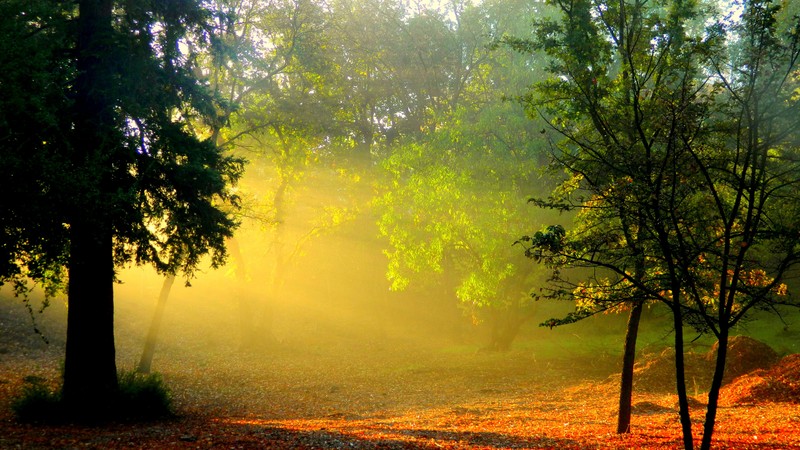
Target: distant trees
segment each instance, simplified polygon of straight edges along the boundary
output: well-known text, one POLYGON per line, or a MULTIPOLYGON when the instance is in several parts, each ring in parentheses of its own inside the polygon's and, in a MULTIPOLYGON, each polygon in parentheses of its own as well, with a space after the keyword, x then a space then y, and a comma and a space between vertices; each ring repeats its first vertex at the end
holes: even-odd
MULTIPOLYGON (((293 191, 297 189, 309 166, 317 162, 322 149, 330 152, 342 127, 333 127, 335 108, 329 90, 335 85, 330 53, 326 52, 328 15, 320 3, 311 0, 297 1, 247 2, 228 0, 214 0, 206 3, 209 24, 207 28, 209 46, 192 48, 193 69, 197 77, 208 86, 217 101, 215 114, 193 122, 195 131, 224 149, 248 159, 250 176, 242 180, 236 188, 242 202, 235 218, 262 228, 268 236, 266 245, 253 252, 272 255, 272 263, 258 267, 258 278, 263 281, 263 296, 240 295, 247 289, 240 288, 233 296, 240 309, 242 348, 255 348, 274 341, 272 330, 272 305, 279 297, 294 246, 286 232, 293 191)), ((157 332, 150 331, 140 366, 148 368, 157 332)), ((173 280, 166 279, 152 324, 157 324, 173 280)), ((246 280, 243 258, 233 253, 240 284, 246 280)), ((309 233, 318 234, 320 230, 315 228, 309 233)), ((238 247, 234 239, 228 243, 238 247)))
POLYGON ((84 0, 74 3, 4 1, 3 40, 10 50, 2 58, 0 85, 4 91, 0 116, 0 148, 3 164, 3 248, 0 278, 25 290, 25 278, 57 287, 68 274, 68 330, 62 395, 65 405, 75 414, 99 417, 113 411, 117 381, 113 327, 113 285, 117 268, 128 263, 151 263, 161 273, 192 272, 204 255, 211 253, 212 265, 219 265, 225 258, 224 237, 230 236, 236 224, 224 208, 236 205, 236 197, 227 190, 241 175, 243 161, 224 155, 214 142, 200 139, 190 128, 190 121, 215 114, 215 102, 207 87, 194 77, 186 44, 206 45, 204 30, 208 19, 205 11, 190 3, 141 2, 134 4, 104 0, 84 0), (29 120, 15 119, 23 111, 29 120), (36 174, 31 180, 21 175, 36 174))
MULTIPOLYGON (((502 100, 524 91, 527 82, 538 75, 541 68, 524 64, 524 59, 505 49, 491 50, 494 39, 521 26, 520 21, 534 14, 535 8, 523 3, 490 2, 474 5, 466 3, 454 4, 453 21, 431 11, 408 22, 408 33, 422 33, 426 28, 429 42, 424 49, 412 47, 408 62, 420 78, 413 84, 407 84, 407 98, 428 102, 426 107, 397 114, 407 119, 414 111, 420 111, 418 132, 407 134, 383 150, 384 192, 378 202, 380 233, 387 238, 388 276, 394 290, 403 290, 411 283, 432 288, 457 301, 460 307, 477 321, 490 321, 492 336, 486 347, 493 350, 508 350, 523 323, 533 316, 533 301, 526 292, 538 275, 527 267, 519 249, 510 245, 535 217, 522 207, 525 198, 541 189, 537 168, 544 151, 540 133, 517 104, 502 100)), ((410 45, 421 45, 415 38, 410 45)))
MULTIPOLYGON (((516 269, 524 259, 510 244, 530 220, 526 211, 516 208, 540 183, 534 172, 542 154, 537 131, 520 106, 501 99, 522 92, 532 73, 542 72, 511 52, 490 50, 493 39, 506 30, 523 31, 534 9, 526 2, 453 2, 454 21, 443 11, 409 9, 404 2, 371 2, 335 1, 324 7, 313 1, 254 4, 218 0, 215 8, 230 17, 216 26, 215 42, 236 56, 203 72, 215 90, 228 97, 230 128, 219 134, 220 143, 231 144, 253 161, 252 167, 272 190, 262 201, 258 217, 264 220, 270 235, 269 251, 273 256, 266 279, 265 299, 247 303, 245 331, 256 339, 270 334, 269 303, 280 296, 280 286, 294 246, 287 231, 291 194, 302 188, 301 180, 311 163, 333 168, 349 180, 372 179, 381 197, 377 203, 352 203, 350 209, 377 207, 381 231, 388 238, 389 276, 398 288, 406 281, 447 280, 446 293, 476 317, 497 316, 498 337, 491 347, 506 348, 523 320, 529 318, 532 302, 524 293, 528 271, 516 269), (442 252, 414 270, 407 263, 424 247, 437 245, 447 240, 442 252), (451 198, 441 190, 439 175, 452 176, 451 198), (423 227, 410 221, 409 212, 424 209, 423 227), (436 257, 455 262, 442 274, 436 267, 436 257), (240 55, 232 49, 246 42, 248 51, 240 55)), ((330 208, 332 221, 343 219, 343 208, 330 208)), ((352 184, 341 188, 353 195, 352 184)))
MULTIPOLYGON (((336 122, 343 109, 337 94, 345 91, 339 83, 331 34, 333 13, 314 1, 238 2, 217 0, 217 9, 229 11, 231 25, 220 30, 220 45, 230 45, 232 59, 216 72, 208 71, 211 82, 224 95, 229 92, 235 107, 228 117, 230 128, 220 135, 221 142, 252 161, 253 176, 241 185, 245 196, 258 193, 259 198, 245 203, 242 212, 245 219, 254 219, 267 235, 267 244, 256 251, 270 256, 269 262, 260 268, 264 287, 261 298, 239 298, 242 321, 243 348, 255 348, 274 342, 272 306, 282 297, 287 270, 303 238, 295 238, 290 231, 293 194, 301 189, 309 168, 321 163, 339 147, 348 126, 336 122)), ((332 226, 346 216, 337 205, 328 205, 329 209, 320 213, 327 226, 332 226)), ((323 227, 310 224, 306 238, 319 234, 323 227)))
POLYGON ((544 260, 560 271, 566 267, 595 267, 597 276, 577 284, 561 276, 553 284, 554 295, 569 295, 577 300, 577 311, 567 319, 574 321, 598 311, 625 305, 636 308, 647 300, 660 301, 671 309, 675 331, 677 382, 684 447, 694 448, 683 368, 683 325, 714 333, 720 343, 710 391, 701 448, 710 448, 730 329, 755 309, 774 310, 778 305, 791 303, 782 281, 800 257, 800 218, 796 206, 800 185, 800 158, 797 152, 800 133, 797 66, 800 23, 795 19, 779 22, 781 7, 765 0, 745 1, 741 17, 719 14, 707 5, 676 1, 659 6, 638 2, 585 1, 552 3, 563 16, 557 21, 539 23, 536 40, 508 40, 522 51, 544 50, 553 60, 551 80, 538 84, 527 100, 531 113, 543 116, 563 139, 553 148, 555 162, 566 171, 568 179, 552 198, 538 202, 544 206, 579 210, 578 226, 570 231, 555 225, 523 239, 530 257, 544 260))

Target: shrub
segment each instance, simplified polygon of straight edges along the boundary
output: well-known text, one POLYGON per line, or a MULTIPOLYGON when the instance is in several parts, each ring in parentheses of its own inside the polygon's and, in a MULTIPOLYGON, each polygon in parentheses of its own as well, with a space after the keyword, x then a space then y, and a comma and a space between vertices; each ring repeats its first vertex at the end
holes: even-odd
POLYGON ((36 376, 26 376, 23 380, 24 382, 21 395, 12 402, 12 408, 16 417, 20 422, 33 423, 50 423, 59 421, 64 415, 63 407, 61 400, 60 392, 51 389, 46 383, 44 378, 36 376))
POLYGON ((109 405, 110 409, 89 411, 83 405, 76 410, 65 405, 58 390, 51 389, 44 378, 33 376, 25 377, 21 395, 13 401, 12 407, 18 421, 25 423, 61 423, 76 422, 93 423, 115 421, 144 421, 170 418, 174 416, 171 396, 160 374, 141 374, 131 371, 120 371, 118 375, 119 389, 116 400, 109 405))
POLYGON ((119 376, 119 397, 117 418, 123 420, 150 420, 168 418, 174 415, 171 395, 160 374, 141 374, 134 371, 120 371, 119 376))

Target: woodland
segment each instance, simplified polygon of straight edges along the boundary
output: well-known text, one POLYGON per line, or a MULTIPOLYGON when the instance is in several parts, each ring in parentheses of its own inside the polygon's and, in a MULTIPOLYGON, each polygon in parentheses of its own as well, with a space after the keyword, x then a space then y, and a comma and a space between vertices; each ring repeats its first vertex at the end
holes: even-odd
POLYGON ((797 272, 800 253, 800 4, 787 0, 696 1, 682 0, 200 0, 0 0, 0 36, 6 44, 0 59, 0 251, 0 447, 18 448, 782 448, 800 447, 797 272))

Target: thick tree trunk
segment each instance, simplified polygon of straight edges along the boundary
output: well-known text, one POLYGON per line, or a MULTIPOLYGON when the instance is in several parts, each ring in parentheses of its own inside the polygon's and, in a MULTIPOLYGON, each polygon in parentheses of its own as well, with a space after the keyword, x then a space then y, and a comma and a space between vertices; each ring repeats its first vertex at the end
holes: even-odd
POLYGON ((160 329, 170 292, 175 280, 175 275, 168 275, 163 281, 153 318, 150 325, 146 339, 144 349, 137 367, 137 372, 144 374, 150 373, 152 363, 160 329))
POLYGON ((639 325, 642 314, 644 302, 636 302, 631 311, 627 323, 623 359, 619 403, 617 433, 629 433, 630 429, 632 408, 632 396, 634 368, 636 347, 639 325))
POLYGON ((76 89, 73 170, 82 172, 78 178, 84 182, 76 188, 74 209, 70 221, 70 242, 67 333, 63 392, 63 400, 71 412, 90 418, 102 418, 104 413, 114 406, 117 388, 114 335, 114 301, 113 294, 114 272, 112 224, 107 209, 111 206, 107 203, 113 190, 111 182, 110 142, 113 142, 113 103, 108 97, 108 90, 113 80, 113 68, 108 59, 112 37, 112 0, 81 0, 79 4, 76 89))
POLYGON ((715 370, 712 380, 712 384, 708 396, 708 402, 703 435, 701 443, 701 450, 709 450, 711 446, 712 437, 714 429, 719 397, 719 393, 723 380, 727 357, 729 336, 726 330, 721 330, 722 332, 719 337, 716 361, 715 370))
POLYGON ((114 269, 112 254, 112 241, 110 232, 98 232, 98 224, 77 221, 71 224, 71 241, 69 271, 67 334, 64 372, 63 399, 70 411, 82 417, 103 417, 105 411, 112 407, 117 389, 114 332, 114 304, 113 291, 114 269))

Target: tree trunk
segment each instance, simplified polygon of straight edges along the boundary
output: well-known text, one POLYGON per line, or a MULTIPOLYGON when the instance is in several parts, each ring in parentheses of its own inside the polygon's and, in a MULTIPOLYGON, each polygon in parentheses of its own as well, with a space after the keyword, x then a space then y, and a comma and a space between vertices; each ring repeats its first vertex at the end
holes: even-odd
POLYGON ((676 387, 678 396, 680 421, 682 428, 683 441, 685 450, 693 450, 693 438, 691 426, 691 418, 689 410, 685 378, 684 342, 683 337, 683 330, 682 313, 680 304, 676 300, 676 304, 672 305, 675 333, 675 356, 676 378, 676 387))
POLYGON ((144 349, 137 367, 137 372, 144 374, 150 373, 153 358, 163 317, 170 292, 175 280, 175 275, 168 275, 163 281, 153 318, 150 325, 146 339, 144 349))
POLYGON ((69 410, 81 418, 103 417, 106 411, 111 408, 118 388, 115 355, 114 328, 114 306, 113 291, 114 271, 111 232, 98 232, 96 224, 83 221, 76 221, 71 224, 71 241, 69 267, 68 308, 66 350, 64 372, 63 399, 69 410))
POLYGON ((113 190, 111 172, 109 133, 114 131, 113 103, 109 98, 109 88, 113 80, 113 66, 108 60, 112 38, 112 0, 82 0, 79 5, 78 36, 76 49, 77 61, 73 165, 70 169, 80 173, 81 184, 74 193, 75 202, 70 220, 70 241, 67 334, 64 374, 63 401, 72 413, 84 418, 101 418, 113 407, 118 389, 115 358, 113 285, 114 281, 113 234, 108 201, 113 190))
POLYGON ((512 343, 518 334, 521 327, 526 319, 521 317, 509 317, 511 314, 505 314, 496 319, 493 325, 490 342, 486 349, 490 351, 504 352, 509 350, 512 343))
POLYGON ((715 369, 710 390, 708 396, 708 402, 703 435, 701 443, 701 450, 709 450, 711 447, 711 442, 715 424, 716 415, 718 407, 719 393, 723 380, 727 357, 729 336, 726 330, 720 330, 715 369))
MULTIPOLYGON (((274 333, 274 307, 278 302, 281 296, 289 258, 286 253, 286 225, 287 201, 286 197, 290 181, 290 176, 286 174, 281 174, 281 182, 275 192, 274 201, 275 214, 274 218, 275 224, 274 240, 271 247, 274 254, 274 265, 265 292, 267 293, 266 298, 262 299, 261 309, 256 327, 257 334, 254 344, 259 345, 272 345, 276 343, 277 339, 274 333)), ((287 145, 284 151, 288 154, 290 150, 287 145)), ((282 165, 290 164, 283 160, 282 165)))
POLYGON ((268 283, 265 287, 266 296, 255 301, 244 299, 240 300, 243 328, 242 334, 243 340, 241 349, 257 348, 274 344, 277 340, 273 332, 274 316, 274 306, 281 294, 280 290, 284 281, 287 258, 285 254, 285 221, 287 205, 287 191, 291 181, 292 171, 290 155, 292 150, 287 138, 283 134, 278 126, 274 130, 281 142, 283 148, 277 162, 280 181, 277 187, 273 198, 274 216, 272 220, 275 226, 274 239, 271 246, 271 250, 274 254, 274 264, 268 283), (260 311, 253 310, 260 304, 260 311))
POLYGON ((639 325, 642 314, 644 303, 640 301, 635 303, 630 313, 627 323, 623 359, 619 403, 617 433, 629 433, 630 429, 632 408, 632 396, 634 368, 636 347, 639 325))
POLYGON ((511 307, 508 309, 495 311, 491 316, 492 322, 492 326, 489 344, 485 348, 481 349, 482 351, 503 352, 510 350, 512 344, 518 335, 521 328, 529 319, 533 317, 533 311, 529 309, 520 307, 511 307))

